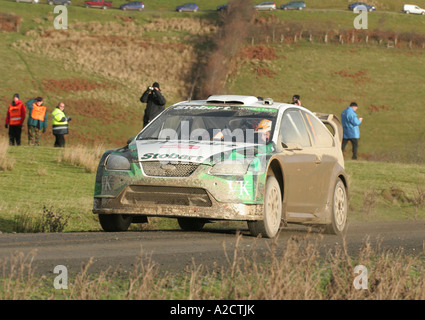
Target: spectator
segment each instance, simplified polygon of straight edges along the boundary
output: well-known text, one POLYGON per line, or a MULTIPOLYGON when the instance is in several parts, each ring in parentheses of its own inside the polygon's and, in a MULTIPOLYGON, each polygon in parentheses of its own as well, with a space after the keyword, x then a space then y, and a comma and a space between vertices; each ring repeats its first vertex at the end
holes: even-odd
POLYGON ((363 118, 358 118, 356 113, 358 106, 356 102, 352 102, 341 114, 341 120, 343 128, 342 152, 344 152, 346 145, 350 140, 352 144, 352 150, 353 154, 352 159, 357 161, 358 142, 360 135, 359 125, 363 122, 363 118))
POLYGON ((32 99, 26 102, 26 104, 29 114, 27 125, 28 125, 28 141, 29 145, 39 146, 40 142, 40 130, 45 133, 47 126, 47 108, 43 104, 43 100, 40 96, 35 99, 32 99))
POLYGON ((148 87, 139 100, 143 103, 147 103, 143 120, 143 126, 145 126, 158 115, 163 111, 166 103, 166 99, 164 97, 161 92, 160 87, 158 82, 154 82, 152 87, 148 87))
POLYGON ((5 128, 9 128, 9 145, 13 146, 14 145, 21 146, 21 140, 22 126, 25 119, 26 114, 26 110, 25 106, 20 99, 19 94, 14 94, 12 103, 9 105, 7 113, 6 118, 5 128))
POLYGON ((298 106, 301 106, 302 104, 300 100, 300 96, 299 95, 294 95, 292 98, 292 102, 290 103, 298 106))
POLYGON ((69 133, 68 132, 68 122, 71 121, 71 117, 67 117, 64 112, 65 106, 66 105, 62 102, 61 101, 52 113, 52 130, 54 137, 55 135, 55 140, 54 147, 65 147, 65 139, 64 135, 69 133))

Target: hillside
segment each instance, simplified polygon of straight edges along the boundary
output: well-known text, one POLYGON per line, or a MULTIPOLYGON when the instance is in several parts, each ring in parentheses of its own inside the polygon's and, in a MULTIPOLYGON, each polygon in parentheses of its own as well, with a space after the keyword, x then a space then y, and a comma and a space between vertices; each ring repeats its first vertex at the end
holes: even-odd
MULTIPOLYGON (((422 16, 405 15, 399 12, 404 1, 370 1, 379 9, 369 15, 369 30, 353 32, 354 14, 346 9, 349 0, 307 1, 308 11, 298 12, 277 10, 253 15, 243 39, 228 39, 222 29, 226 22, 238 22, 236 18, 219 16, 215 9, 222 1, 198 1, 201 11, 195 14, 187 13, 180 14, 173 11, 180 2, 175 0, 147 2, 145 12, 123 12, 116 9, 125 1, 114 1, 114 10, 85 9, 80 0, 76 1, 68 8, 69 30, 53 30, 53 7, 43 4, 35 5, 1 0, 1 11, 18 15, 22 21, 17 32, 3 32, 0 47, 0 76, 1 80, 0 97, 4 112, 14 93, 18 91, 25 100, 39 95, 44 97, 50 113, 59 101, 65 101, 67 113, 73 117, 68 138, 69 145, 83 144, 90 145, 120 146, 130 137, 140 132, 144 106, 138 99, 144 89, 154 81, 159 81, 167 100, 167 105, 198 95, 202 98, 201 83, 211 75, 212 71, 219 70, 225 82, 219 88, 220 92, 271 97, 277 101, 289 101, 294 92, 300 94, 304 105, 312 110, 339 114, 352 100, 359 103, 358 114, 366 119, 361 128, 360 155, 361 159, 423 163, 425 130, 422 123, 425 94, 422 89, 425 78, 424 66, 425 20, 422 16), (215 52, 221 52, 228 61, 219 69, 220 62, 211 63, 215 52), (242 40, 242 45, 233 53, 224 45, 242 40)), ((43 137, 42 145, 49 146, 54 142, 49 129, 43 137)), ((416 1, 418 5, 425 7, 425 1, 416 1)), ((6 136, 8 130, 2 129, 1 135, 6 136)))

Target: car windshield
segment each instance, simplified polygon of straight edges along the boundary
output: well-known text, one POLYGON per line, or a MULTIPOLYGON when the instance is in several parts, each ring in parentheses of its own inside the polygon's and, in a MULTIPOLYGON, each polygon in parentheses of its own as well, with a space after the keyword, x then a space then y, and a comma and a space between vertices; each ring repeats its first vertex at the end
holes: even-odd
POLYGON ((250 107, 240 106, 181 105, 166 110, 157 118, 144 130, 137 137, 138 140, 146 140, 215 141, 250 143, 264 143, 261 139, 265 131, 270 131, 266 143, 270 142, 273 138, 273 131, 275 126, 278 110, 273 108, 250 107), (271 124, 271 127, 264 129, 264 124, 271 124))

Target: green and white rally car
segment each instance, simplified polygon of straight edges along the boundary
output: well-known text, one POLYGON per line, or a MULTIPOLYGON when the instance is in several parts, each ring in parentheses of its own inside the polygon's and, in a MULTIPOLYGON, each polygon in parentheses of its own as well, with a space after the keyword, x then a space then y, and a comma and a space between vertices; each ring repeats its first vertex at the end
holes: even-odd
POLYGON ((313 113, 305 108, 250 96, 224 95, 212 95, 206 100, 180 102, 168 108, 152 121, 135 137, 131 139, 125 147, 106 151, 100 161, 96 176, 93 212, 99 215, 100 224, 105 231, 126 231, 131 223, 147 222, 149 216, 177 218, 181 228, 185 230, 199 230, 208 222, 216 220, 232 220, 247 221, 250 232, 253 236, 275 237, 281 226, 292 223, 322 226, 325 231, 335 234, 344 234, 347 228, 348 188, 343 156, 341 150, 342 128, 338 119, 333 115, 313 113))

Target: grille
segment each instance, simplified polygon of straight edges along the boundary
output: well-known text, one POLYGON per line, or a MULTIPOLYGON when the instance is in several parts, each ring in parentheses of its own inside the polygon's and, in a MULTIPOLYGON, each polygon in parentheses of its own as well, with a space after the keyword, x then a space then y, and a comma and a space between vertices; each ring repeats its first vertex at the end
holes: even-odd
POLYGON ((127 187, 125 192, 121 201, 124 204, 147 205, 156 205, 179 206, 188 206, 211 207, 212 203, 207 193, 204 189, 197 188, 181 187, 146 186, 131 185, 127 187))
POLYGON ((175 163, 173 164, 169 163, 165 164, 158 161, 150 161, 146 162, 141 162, 144 173, 149 176, 173 177, 188 177, 198 168, 199 164, 193 163, 175 163))

